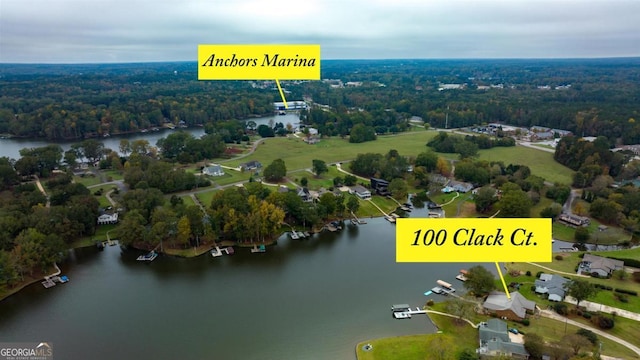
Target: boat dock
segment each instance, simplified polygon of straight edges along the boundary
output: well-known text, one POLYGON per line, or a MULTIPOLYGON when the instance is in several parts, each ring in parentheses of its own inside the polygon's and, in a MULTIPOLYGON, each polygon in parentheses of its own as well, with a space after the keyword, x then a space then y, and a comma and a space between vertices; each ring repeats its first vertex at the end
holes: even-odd
POLYGON ((467 276, 468 274, 467 270, 463 269, 461 269, 458 275, 455 277, 456 279, 464 282, 468 280, 467 276))
POLYGON ((64 276, 60 276, 58 275, 62 272, 61 271, 55 262, 54 265, 57 271, 50 275, 44 277, 44 280, 40 283, 46 288, 50 288, 54 286, 58 283, 65 283, 69 281, 68 277, 63 275, 64 276))
MULTIPOLYGON (((399 319, 404 319, 411 318, 413 314, 414 315, 421 314, 427 314, 426 310, 421 309, 417 306, 414 310, 407 305, 406 304, 407 307, 403 309, 398 311, 394 311, 393 314, 394 318, 399 319)), ((394 307, 396 306, 398 305, 394 305, 394 307)))
POLYGON ((216 245, 215 249, 211 249, 210 252, 213 257, 218 257, 223 255, 222 249, 221 249, 217 246, 216 245))
POLYGON ((289 234, 292 240, 298 240, 299 238, 298 233, 295 231, 291 231, 289 234))
POLYGON ((154 250, 152 250, 152 251, 144 255, 142 255, 138 256, 136 260, 139 261, 146 261, 150 262, 154 260, 158 255, 158 253, 154 250))
POLYGON ((266 248, 265 245, 259 245, 261 246, 253 245, 255 246, 251 249, 251 253, 264 253, 266 252, 266 248))

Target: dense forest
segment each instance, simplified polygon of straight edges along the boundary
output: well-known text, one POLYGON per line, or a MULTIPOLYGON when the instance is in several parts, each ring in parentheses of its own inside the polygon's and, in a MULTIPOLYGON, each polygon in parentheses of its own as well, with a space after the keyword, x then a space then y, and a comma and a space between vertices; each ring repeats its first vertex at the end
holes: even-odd
MULTIPOLYGON (((536 125, 569 130, 579 135, 607 137, 609 143, 640 143, 640 127, 637 104, 640 100, 640 58, 620 59, 562 60, 437 60, 322 61, 322 78, 332 81, 283 82, 289 100, 310 99, 321 106, 302 113, 302 118, 326 136, 347 136, 358 123, 356 140, 361 141, 375 140, 375 134, 404 131, 411 116, 419 116, 433 127, 459 127, 492 122, 500 122, 522 126, 536 125), (441 84, 458 84, 460 88, 447 88, 441 84)), ((138 131, 168 124, 192 126, 209 126, 222 120, 243 119, 273 113, 273 101, 281 101, 271 82, 198 81, 196 63, 168 63, 89 65, 0 65, 0 134, 56 140, 91 137, 138 131)))

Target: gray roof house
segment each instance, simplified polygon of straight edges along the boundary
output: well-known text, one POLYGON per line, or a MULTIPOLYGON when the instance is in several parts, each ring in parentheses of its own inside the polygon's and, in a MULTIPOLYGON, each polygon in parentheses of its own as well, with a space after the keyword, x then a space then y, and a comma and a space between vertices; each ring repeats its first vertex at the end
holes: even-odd
POLYGON ((221 176, 225 174, 223 170, 220 165, 216 164, 211 165, 202 169, 202 173, 205 175, 214 176, 221 176))
POLYGON ((506 355, 516 359, 529 359, 529 354, 525 349, 523 344, 515 343, 511 342, 507 328, 507 323, 498 319, 491 319, 479 326, 479 342, 480 346, 477 352, 482 355, 487 356, 493 356, 506 355))
POLYGON ((535 281, 535 292, 539 294, 548 294, 548 300, 560 302, 564 299, 566 291, 565 286, 570 280, 557 275, 547 274, 541 274, 540 278, 535 281))
POLYGON ((474 187, 472 184, 465 182, 452 181, 447 185, 452 188, 456 191, 458 192, 465 193, 471 191, 474 187))
POLYGON ((351 188, 350 193, 354 194, 360 198, 363 199, 367 199, 371 198, 371 192, 367 189, 364 187, 360 185, 356 185, 352 187, 351 188))
POLYGON ((527 311, 531 312, 535 311, 535 302, 528 300, 517 291, 510 293, 511 298, 508 298, 504 292, 500 292, 494 291, 488 296, 483 304, 484 309, 489 313, 494 314, 500 317, 505 317, 512 320, 521 320, 525 318, 527 311))
POLYGON ((303 201, 304 202, 310 202, 314 199, 313 198, 310 192, 307 188, 300 188, 297 193, 297 194, 303 201))
POLYGON ((602 277, 609 277, 616 270, 620 270, 624 268, 624 263, 623 261, 611 259, 590 254, 585 254, 579 267, 578 271, 587 273, 591 274, 595 273, 602 277))
POLYGON ((253 160, 239 165, 240 168, 245 171, 248 170, 258 169, 262 167, 262 165, 260 162, 253 160))

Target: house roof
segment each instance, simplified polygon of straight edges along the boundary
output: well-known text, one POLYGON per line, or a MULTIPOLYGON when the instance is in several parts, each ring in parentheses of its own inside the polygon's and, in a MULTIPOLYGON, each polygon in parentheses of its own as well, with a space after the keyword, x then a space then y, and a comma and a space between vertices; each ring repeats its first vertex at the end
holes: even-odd
POLYGON ((504 341, 509 341, 509 336, 507 330, 507 325, 505 322, 498 319, 491 319, 487 321, 486 326, 479 327, 479 337, 481 341, 489 341, 497 339, 504 341))
POLYGON ((623 261, 611 259, 590 254, 585 254, 582 261, 590 263, 590 269, 592 270, 597 269, 601 269, 607 272, 610 272, 614 270, 621 269, 625 266, 623 261))
POLYGON ((370 191, 364 187, 360 185, 356 185, 351 188, 354 192, 362 194, 363 193, 370 193, 370 191))
POLYGON ((520 318, 524 318, 526 315, 526 310, 534 311, 535 307, 535 302, 528 300, 516 291, 517 292, 510 292, 511 298, 507 298, 506 293, 494 291, 488 296, 483 305, 487 309, 496 311, 499 310, 510 310, 520 318))
POLYGON ((487 348, 491 351, 497 351, 509 354, 517 354, 528 355, 528 353, 525 349, 523 344, 516 343, 510 342, 497 341, 487 342, 487 348))
POLYGON ((570 281, 570 280, 557 275, 549 274, 541 274, 540 278, 534 282, 536 287, 535 292, 543 294, 547 293, 550 295, 556 295, 562 298, 564 297, 566 291, 565 288, 565 284, 570 281))

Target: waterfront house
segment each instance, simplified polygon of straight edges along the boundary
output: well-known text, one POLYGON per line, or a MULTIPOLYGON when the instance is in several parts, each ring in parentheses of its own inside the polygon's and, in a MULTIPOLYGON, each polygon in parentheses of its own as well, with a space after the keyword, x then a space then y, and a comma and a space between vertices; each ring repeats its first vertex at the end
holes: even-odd
POLYGON ((511 342, 507 327, 507 323, 498 319, 490 319, 478 328, 479 336, 479 348, 476 352, 484 356, 499 356, 506 355, 513 359, 529 359, 529 354, 525 349, 523 344, 519 343, 511 342))
POLYGON ((362 199, 367 199, 371 198, 371 192, 364 187, 360 185, 351 186, 350 193, 355 195, 362 199))
POLYGON ((303 202, 310 202, 314 199, 313 198, 310 192, 307 188, 300 188, 298 191, 297 195, 301 198, 303 202))
POLYGON ((565 295, 566 291, 566 284, 570 282, 570 280, 563 277, 557 275, 547 274, 541 274, 539 279, 535 280, 535 292, 538 294, 548 294, 548 300, 553 301, 559 302, 564 300, 565 295))
POLYGON ((212 164, 212 165, 205 167, 201 170, 204 175, 215 176, 221 176, 225 174, 221 166, 217 164, 212 164))
POLYGON ((566 224, 567 225, 575 227, 582 226, 586 226, 590 224, 590 219, 586 217, 580 216, 573 214, 562 213, 558 218, 558 221, 566 224))
POLYGON ((486 299, 483 305, 485 312, 495 315, 502 318, 505 318, 516 321, 520 321, 526 317, 527 312, 533 313, 535 310, 535 302, 528 300, 518 292, 510 292, 511 299, 507 297, 506 293, 503 292, 493 291, 486 299))
POLYGON ((596 274, 600 277, 610 277, 614 271, 624 269, 624 262, 619 260, 612 259, 598 256, 590 254, 585 254, 580 264, 578 269, 578 273, 596 274))

